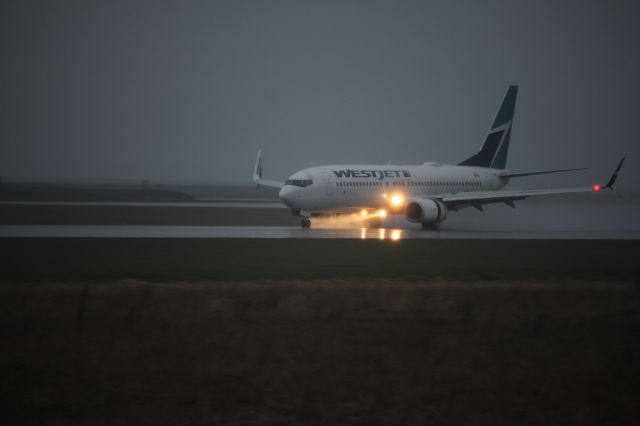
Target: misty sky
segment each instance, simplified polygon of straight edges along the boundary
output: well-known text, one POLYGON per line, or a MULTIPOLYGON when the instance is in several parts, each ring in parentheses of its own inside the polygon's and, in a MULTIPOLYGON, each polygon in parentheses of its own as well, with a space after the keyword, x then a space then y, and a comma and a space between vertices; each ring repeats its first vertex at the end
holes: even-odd
POLYGON ((630 157, 620 181, 620 189, 640 187, 640 48, 639 6, 634 1, 474 1, 456 2, 360 1, 78 1, 4 1, 0 6, 0 174, 3 178, 102 179, 143 179, 171 181, 248 181, 257 150, 262 147, 265 176, 281 180, 298 169, 314 165, 344 163, 420 163, 424 161, 458 162, 476 152, 509 83, 521 85, 507 166, 513 171, 588 166, 589 172, 534 179, 528 183, 577 184, 606 179, 621 155, 630 157))

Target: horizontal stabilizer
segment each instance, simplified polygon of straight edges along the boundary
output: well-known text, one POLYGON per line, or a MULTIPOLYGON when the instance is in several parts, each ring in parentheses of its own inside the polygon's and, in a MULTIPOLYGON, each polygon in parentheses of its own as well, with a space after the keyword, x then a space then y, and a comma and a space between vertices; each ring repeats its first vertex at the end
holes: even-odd
POLYGON ((569 169, 562 169, 542 171, 538 171, 518 173, 511 173, 501 174, 500 177, 505 178, 510 178, 528 176, 537 175, 548 174, 573 171, 585 170, 588 168, 573 168, 569 169))

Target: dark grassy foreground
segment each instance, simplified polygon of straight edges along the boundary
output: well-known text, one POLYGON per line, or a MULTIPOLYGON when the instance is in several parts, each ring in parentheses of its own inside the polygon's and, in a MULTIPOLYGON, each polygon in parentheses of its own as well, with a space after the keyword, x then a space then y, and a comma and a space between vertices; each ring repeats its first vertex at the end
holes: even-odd
POLYGON ((0 400, 1 424, 79 424, 373 425, 550 424, 601 425, 637 424, 640 417, 640 250, 639 241, 405 240, 396 242, 371 240, 0 239, 0 338, 2 342, 0 400))
POLYGON ((128 278, 157 281, 302 279, 361 278, 417 279, 430 278, 460 279, 558 279, 613 280, 637 280, 640 275, 640 240, 410 240, 396 241, 329 239, 169 239, 21 238, 2 238, 0 242, 3 264, 0 270, 0 280, 22 281, 39 280, 110 280, 128 278))
POLYGON ((640 290, 636 284, 626 282, 544 281, 447 281, 332 280, 325 281, 146 283, 131 281, 97 283, 6 283, 0 287, 2 385, 0 389, 0 407, 4 424, 76 424, 339 425, 387 424, 396 425, 544 425, 551 424, 604 425, 637 424, 640 417, 640 290))

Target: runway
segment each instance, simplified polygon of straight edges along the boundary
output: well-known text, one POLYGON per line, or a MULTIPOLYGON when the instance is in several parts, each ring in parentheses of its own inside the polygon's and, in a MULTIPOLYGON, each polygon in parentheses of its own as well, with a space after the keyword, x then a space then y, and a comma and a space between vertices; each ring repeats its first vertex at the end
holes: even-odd
POLYGON ((453 230, 427 231, 418 229, 382 228, 326 228, 302 229, 298 227, 276 226, 149 226, 127 225, 0 225, 0 238, 163 238, 246 239, 350 239, 398 241, 410 239, 552 239, 569 240, 578 239, 593 240, 604 239, 627 240, 640 239, 640 231, 617 232, 613 231, 557 231, 551 230, 509 231, 481 230, 475 231, 463 230, 459 231, 453 230))
POLYGON ((0 202, 0 220, 0 238, 177 238, 227 239, 343 239, 388 240, 392 241, 424 239, 474 239, 633 240, 640 239, 640 227, 635 219, 640 211, 640 196, 628 195, 623 199, 586 199, 578 197, 569 197, 558 200, 529 200, 518 205, 517 209, 506 209, 502 206, 488 205, 482 213, 469 208, 450 215, 438 231, 422 231, 418 225, 409 223, 403 215, 390 215, 376 227, 359 217, 315 218, 311 229, 301 229, 298 224, 299 219, 292 216, 282 203, 250 197, 234 199, 226 196, 199 202, 69 202, 65 201, 45 202, 0 202))

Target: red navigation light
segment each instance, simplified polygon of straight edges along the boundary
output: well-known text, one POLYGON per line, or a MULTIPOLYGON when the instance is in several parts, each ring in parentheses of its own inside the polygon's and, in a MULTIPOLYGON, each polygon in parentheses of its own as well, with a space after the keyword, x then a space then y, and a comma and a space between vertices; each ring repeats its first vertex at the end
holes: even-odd
POLYGON ((592 188, 593 190, 593 191, 597 192, 601 190, 601 186, 597 184, 595 186, 594 184, 592 188))

